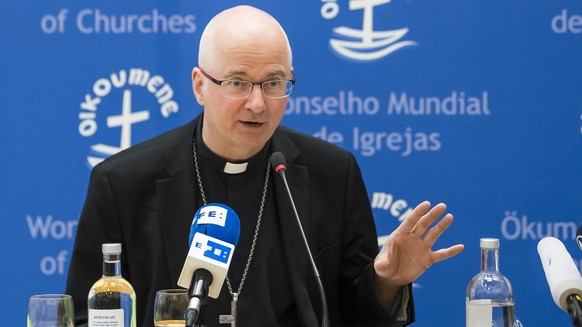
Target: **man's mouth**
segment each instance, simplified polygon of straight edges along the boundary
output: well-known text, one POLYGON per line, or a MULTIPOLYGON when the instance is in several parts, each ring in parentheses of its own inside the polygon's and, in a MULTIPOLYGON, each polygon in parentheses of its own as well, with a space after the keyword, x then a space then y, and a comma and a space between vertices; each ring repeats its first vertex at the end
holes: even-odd
POLYGON ((241 121, 244 125, 253 127, 257 127, 262 125, 264 123, 259 122, 249 121, 241 121))

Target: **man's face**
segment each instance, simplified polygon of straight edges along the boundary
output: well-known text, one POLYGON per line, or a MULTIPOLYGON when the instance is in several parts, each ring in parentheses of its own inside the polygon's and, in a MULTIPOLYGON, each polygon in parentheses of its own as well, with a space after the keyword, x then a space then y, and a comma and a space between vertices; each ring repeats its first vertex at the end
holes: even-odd
MULTIPOLYGON (((194 88, 199 103, 204 106, 203 138, 206 145, 214 152, 227 159, 234 160, 244 160, 259 152, 270 138, 283 117, 288 98, 268 98, 263 95, 260 85, 254 85, 251 93, 247 98, 233 99, 225 97, 221 92, 220 87, 201 74, 199 69, 194 69, 194 88)), ((278 79, 290 79, 292 74, 287 44, 280 39, 269 41, 246 38, 246 40, 231 40, 232 42, 219 41, 216 46, 218 54, 210 67, 200 67, 208 74, 217 80, 238 80, 254 82, 261 82, 278 79)))

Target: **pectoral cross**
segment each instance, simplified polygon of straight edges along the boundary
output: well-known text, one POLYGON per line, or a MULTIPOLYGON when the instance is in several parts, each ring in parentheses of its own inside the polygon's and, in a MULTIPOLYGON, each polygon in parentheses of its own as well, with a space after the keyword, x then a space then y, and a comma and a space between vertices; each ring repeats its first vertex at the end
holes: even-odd
POLYGON ((234 293, 233 295, 233 299, 231 302, 231 314, 229 315, 220 315, 219 318, 219 324, 230 324, 231 326, 232 327, 236 327, 237 309, 238 293, 234 293))

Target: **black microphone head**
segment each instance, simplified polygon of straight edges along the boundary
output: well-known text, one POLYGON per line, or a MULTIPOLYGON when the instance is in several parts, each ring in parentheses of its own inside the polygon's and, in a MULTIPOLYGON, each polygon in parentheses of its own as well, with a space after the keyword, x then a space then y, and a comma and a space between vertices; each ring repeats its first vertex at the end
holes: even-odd
POLYGON ((580 225, 577 230, 576 237, 576 241, 578 246, 582 251, 582 225, 580 225))
POLYGON ((271 164, 274 170, 278 173, 280 169, 286 170, 286 160, 284 156, 281 152, 278 151, 271 154, 271 164))

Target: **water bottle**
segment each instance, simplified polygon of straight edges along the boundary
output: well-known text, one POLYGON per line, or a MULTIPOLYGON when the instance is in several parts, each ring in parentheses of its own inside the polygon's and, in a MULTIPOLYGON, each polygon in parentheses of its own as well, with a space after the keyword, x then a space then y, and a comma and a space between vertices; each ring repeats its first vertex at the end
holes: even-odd
POLYGON ((507 278, 499 272, 499 239, 489 238, 480 238, 481 258, 481 271, 471 279, 467 287, 466 294, 466 327, 513 327, 515 322, 514 305, 514 298, 511 284, 507 278))
POLYGON ((121 244, 118 243, 102 244, 103 262, 103 276, 91 287, 88 297, 88 327, 136 327, 136 297, 135 292, 131 284, 121 276, 121 253, 122 249, 121 244))

